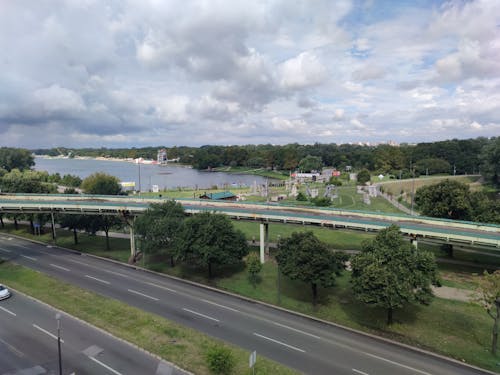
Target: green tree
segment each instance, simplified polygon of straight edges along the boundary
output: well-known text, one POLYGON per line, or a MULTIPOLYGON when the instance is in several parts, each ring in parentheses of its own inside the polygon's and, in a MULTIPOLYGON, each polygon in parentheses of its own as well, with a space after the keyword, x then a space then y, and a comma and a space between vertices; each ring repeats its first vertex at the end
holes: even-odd
POLYGON ((498 328, 500 317, 500 271, 497 270, 491 274, 485 271, 483 276, 480 280, 478 290, 477 289, 478 295, 476 299, 485 309, 490 317, 494 320, 492 331, 492 340, 491 351, 493 355, 497 355, 498 328))
POLYGON ((422 215, 458 220, 471 220, 470 192, 468 185, 456 181, 448 179, 437 184, 425 186, 418 189, 415 196, 415 202, 422 215))
POLYGON ((255 287, 256 285, 260 280, 259 272, 260 273, 262 269, 262 264, 260 261, 259 255, 255 253, 251 253, 247 256, 246 261, 246 262, 248 273, 248 277, 251 284, 255 287))
POLYGON ((303 172, 320 171, 321 171, 323 164, 321 157, 317 156, 313 156, 309 155, 300 160, 298 168, 303 172))
POLYGON ((201 267, 207 267, 209 279, 212 277, 212 269, 213 265, 227 265, 239 263, 244 256, 248 254, 248 246, 244 235, 240 230, 235 230, 230 219, 225 215, 207 212, 203 212, 186 219, 178 238, 176 249, 177 258, 184 262, 201 267))
POLYGON ((84 179, 81 185, 84 192, 88 194, 107 195, 119 195, 121 192, 121 187, 118 179, 114 176, 101 172, 97 172, 84 179))
POLYGON ((374 240, 363 244, 363 252, 351 258, 352 278, 352 289, 357 299, 365 303, 387 309, 387 324, 393 324, 393 311, 398 308, 402 308, 407 303, 429 304, 433 296, 431 286, 438 283, 437 268, 433 253, 417 250, 404 239, 397 226, 393 225, 380 231, 374 240))
POLYGON ((4 175, 0 181, 0 187, 2 192, 17 193, 32 193, 37 194, 52 193, 56 191, 56 187, 52 184, 46 182, 49 173, 29 170, 21 171, 17 169, 14 169, 4 175))
POLYGON ((443 159, 435 158, 426 158, 416 162, 414 166, 416 174, 421 175, 427 175, 427 174, 431 175, 440 173, 444 173, 449 174, 452 169, 450 163, 443 159))
POLYGON ((357 184, 360 185, 364 185, 368 182, 370 181, 371 177, 370 172, 366 169, 362 169, 357 175, 357 184))
POLYGON ((185 212, 182 205, 172 200, 166 202, 157 204, 152 204, 145 213, 137 218, 134 225, 136 232, 141 239, 141 250, 145 253, 152 255, 170 256, 170 261, 172 268, 175 264, 174 259, 175 254, 173 245, 176 237, 181 229, 183 221, 185 217, 185 212))
POLYGON ((312 292, 313 304, 317 302, 318 291, 317 290, 318 286, 325 287, 330 287, 334 285, 336 276, 339 275, 344 266, 339 257, 334 255, 334 253, 310 231, 306 232, 294 232, 290 237, 282 239, 278 242, 278 251, 276 258, 281 272, 293 280, 299 280, 310 284, 312 292))
POLYGON ((0 147, 0 168, 10 171, 14 169, 17 169, 21 171, 29 169, 35 164, 33 156, 29 150, 16 148, 0 147))
POLYGON ((62 177, 61 182, 62 185, 70 187, 80 187, 82 183, 82 179, 78 176, 69 174, 67 174, 62 177))
POLYGON ((480 157, 481 163, 481 173, 485 179, 491 183, 495 186, 500 187, 500 137, 495 137, 497 138, 492 139, 489 144, 485 145, 482 150, 480 157))

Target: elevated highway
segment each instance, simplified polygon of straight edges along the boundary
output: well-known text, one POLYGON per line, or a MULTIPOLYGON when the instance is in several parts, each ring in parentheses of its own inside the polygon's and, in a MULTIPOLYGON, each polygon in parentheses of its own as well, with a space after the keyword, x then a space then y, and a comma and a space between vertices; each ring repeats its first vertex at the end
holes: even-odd
MULTIPOLYGON (((177 199, 185 208, 187 214, 210 211, 227 215, 233 219, 257 221, 261 223, 261 237, 260 241, 262 255, 268 241, 268 225, 274 222, 307 225, 315 225, 334 229, 341 228, 368 231, 377 231, 394 224, 398 225, 404 234, 418 238, 434 239, 451 243, 477 245, 500 250, 500 225, 461 221, 457 221, 399 214, 389 214, 378 212, 352 211, 347 210, 260 204, 239 202, 225 202, 205 200, 177 199)), ((151 203, 159 203, 167 199, 120 196, 74 195, 64 195, 5 194, 0 196, 0 213, 18 214, 27 213, 49 213, 99 215, 120 215, 132 222, 135 217, 145 212, 151 203)), ((131 224, 131 235, 133 229, 131 224)))

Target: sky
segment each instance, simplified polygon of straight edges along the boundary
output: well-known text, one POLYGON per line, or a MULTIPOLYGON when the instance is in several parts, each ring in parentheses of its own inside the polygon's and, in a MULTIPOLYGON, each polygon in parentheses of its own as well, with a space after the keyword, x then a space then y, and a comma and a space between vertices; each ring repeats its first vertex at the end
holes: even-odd
POLYGON ((449 139, 500 136, 500 0, 432 0, 246 0, 110 0, 0 0, 0 146, 36 148, 65 147, 100 147, 183 146, 252 144, 394 142, 414 143, 449 139))

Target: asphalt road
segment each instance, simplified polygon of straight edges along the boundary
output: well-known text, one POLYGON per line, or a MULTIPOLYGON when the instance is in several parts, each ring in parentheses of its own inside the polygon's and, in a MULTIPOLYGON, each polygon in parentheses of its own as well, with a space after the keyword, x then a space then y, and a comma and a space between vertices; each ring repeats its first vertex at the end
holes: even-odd
MULTIPOLYGON (((58 374, 57 322, 55 318, 56 310, 39 303, 18 293, 14 292, 10 299, 0 301, 0 375, 27 375, 58 374)), ((92 375, 99 374, 112 375, 141 374, 168 375, 181 373, 170 365, 151 356, 117 339, 73 318, 65 313, 61 313, 61 353, 63 374, 87 374, 92 375)))
POLYGON ((249 351, 253 351, 307 374, 384 374, 441 374, 445 375, 466 374, 478 374, 482 371, 469 368, 458 363, 445 360, 337 327, 294 315, 283 311, 212 291, 183 282, 102 260, 1 235, 0 240, 0 256, 14 260, 18 263, 40 271, 81 287, 118 300, 164 317, 239 346, 249 351))

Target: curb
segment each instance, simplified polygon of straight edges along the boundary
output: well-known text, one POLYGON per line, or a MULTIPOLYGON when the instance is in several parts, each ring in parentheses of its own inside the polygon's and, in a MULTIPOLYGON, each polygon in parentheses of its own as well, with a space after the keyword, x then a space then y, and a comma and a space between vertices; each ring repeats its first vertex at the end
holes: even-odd
POLYGON ((9 286, 9 290, 10 289, 30 300, 34 301, 54 311, 62 314, 104 334, 133 348, 142 352, 158 360, 167 364, 173 368, 187 375, 196 375, 188 371, 179 367, 173 363, 166 360, 158 355, 151 352, 115 335, 80 318, 77 317, 55 307, 34 297, 9 286))
MULTIPOLYGON (((162 277, 171 279, 203 289, 209 290, 219 294, 228 295, 241 300, 255 304, 261 305, 297 316, 341 329, 349 332, 354 333, 395 346, 418 352, 422 354, 478 371, 485 374, 498 375, 498 373, 487 370, 459 360, 407 344, 359 330, 319 318, 265 302, 257 300, 203 284, 147 269, 137 266, 111 259, 62 247, 55 245, 48 245, 68 252, 102 260, 139 271, 154 274, 162 277)), ((17 235, 13 235, 9 233, 10 236, 46 246, 49 244, 40 241, 28 239, 17 235)))

